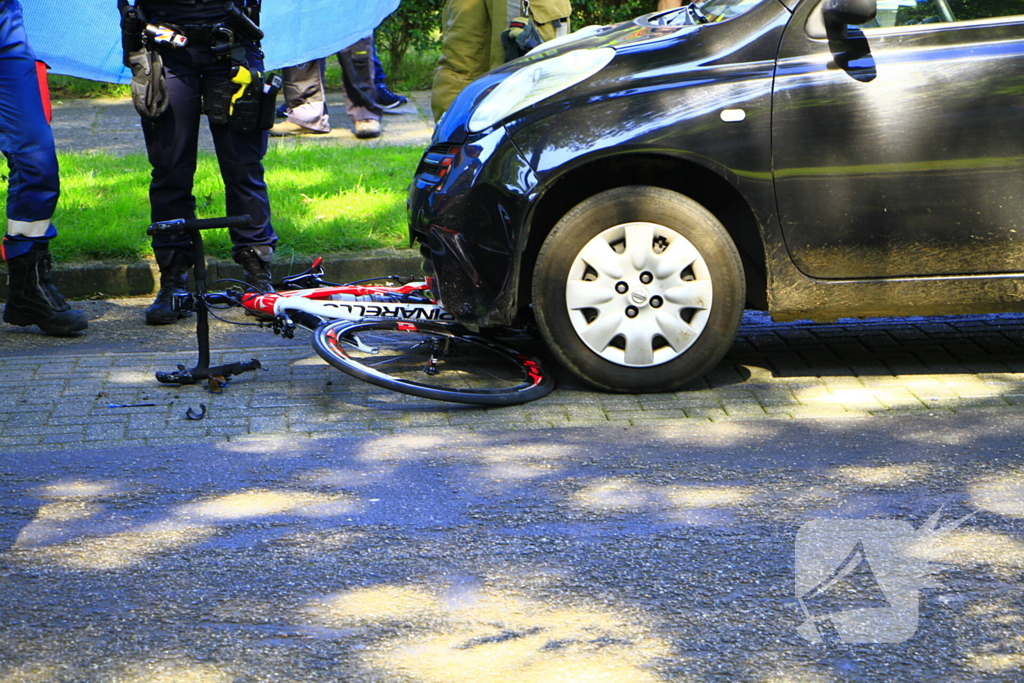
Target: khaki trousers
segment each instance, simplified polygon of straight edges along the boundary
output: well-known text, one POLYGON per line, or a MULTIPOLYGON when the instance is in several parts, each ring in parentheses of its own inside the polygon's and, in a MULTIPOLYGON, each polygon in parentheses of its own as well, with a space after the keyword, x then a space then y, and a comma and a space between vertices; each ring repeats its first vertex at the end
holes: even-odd
MULTIPOLYGON (((457 95, 472 81, 503 63, 505 57, 500 35, 508 28, 509 20, 523 15, 523 3, 519 0, 447 0, 443 12, 442 53, 435 71, 432 93, 432 108, 435 120, 439 119, 457 95)), ((529 4, 529 14, 536 24, 543 40, 550 40, 568 31, 568 18, 571 12, 570 0, 532 0, 529 4), (560 20, 561 28, 554 25, 554 20, 560 20)))

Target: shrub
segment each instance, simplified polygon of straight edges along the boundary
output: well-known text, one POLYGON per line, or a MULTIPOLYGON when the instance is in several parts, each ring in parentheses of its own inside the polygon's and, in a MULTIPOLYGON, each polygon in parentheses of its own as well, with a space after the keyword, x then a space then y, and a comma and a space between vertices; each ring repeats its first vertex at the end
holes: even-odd
POLYGON ((572 0, 573 13, 571 20, 571 28, 575 30, 590 25, 602 25, 616 23, 629 20, 635 17, 656 11, 657 0, 572 0))
POLYGON ((400 71, 404 57, 411 48, 419 52, 431 53, 440 47, 441 16, 444 0, 402 0, 397 10, 386 18, 374 33, 378 51, 387 54, 387 63, 391 71, 400 71))

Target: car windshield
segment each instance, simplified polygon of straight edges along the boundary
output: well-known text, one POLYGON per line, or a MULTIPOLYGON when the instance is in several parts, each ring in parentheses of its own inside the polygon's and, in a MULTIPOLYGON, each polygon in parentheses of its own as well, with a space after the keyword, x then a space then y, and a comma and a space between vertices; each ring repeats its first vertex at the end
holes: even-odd
POLYGON ((762 1, 760 0, 706 0, 702 2, 693 2, 676 10, 656 15, 651 19, 654 24, 673 26, 712 23, 727 20, 743 14, 762 1))

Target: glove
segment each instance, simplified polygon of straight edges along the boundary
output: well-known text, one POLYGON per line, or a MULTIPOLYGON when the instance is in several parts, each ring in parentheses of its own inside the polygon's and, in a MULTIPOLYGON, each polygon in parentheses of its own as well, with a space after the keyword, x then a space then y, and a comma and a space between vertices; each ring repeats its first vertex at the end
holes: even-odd
POLYGON ((502 45, 505 51, 505 62, 510 61, 526 54, 535 47, 544 42, 536 26, 532 20, 526 17, 517 17, 510 22, 508 29, 501 34, 502 45))

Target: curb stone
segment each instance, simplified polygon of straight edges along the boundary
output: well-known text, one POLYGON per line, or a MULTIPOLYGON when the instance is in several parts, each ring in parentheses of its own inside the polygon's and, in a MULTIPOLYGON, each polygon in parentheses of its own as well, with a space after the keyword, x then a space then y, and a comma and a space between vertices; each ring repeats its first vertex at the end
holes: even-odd
MULTIPOLYGON (((52 273, 54 281, 64 296, 71 300, 99 297, 116 298, 154 295, 159 287, 159 270, 154 260, 131 263, 97 262, 72 264, 55 263, 52 273)), ((323 266, 328 280, 346 282, 388 275, 420 277, 422 258, 416 250, 385 249, 344 255, 324 256, 323 266)), ((242 269, 231 261, 208 260, 208 282, 226 278, 241 279, 242 269)), ((309 263, 296 256, 294 260, 279 258, 274 261, 275 276, 302 271, 309 263)), ((1 267, 4 276, 0 279, 0 300, 6 301, 7 293, 6 267, 1 267)))

